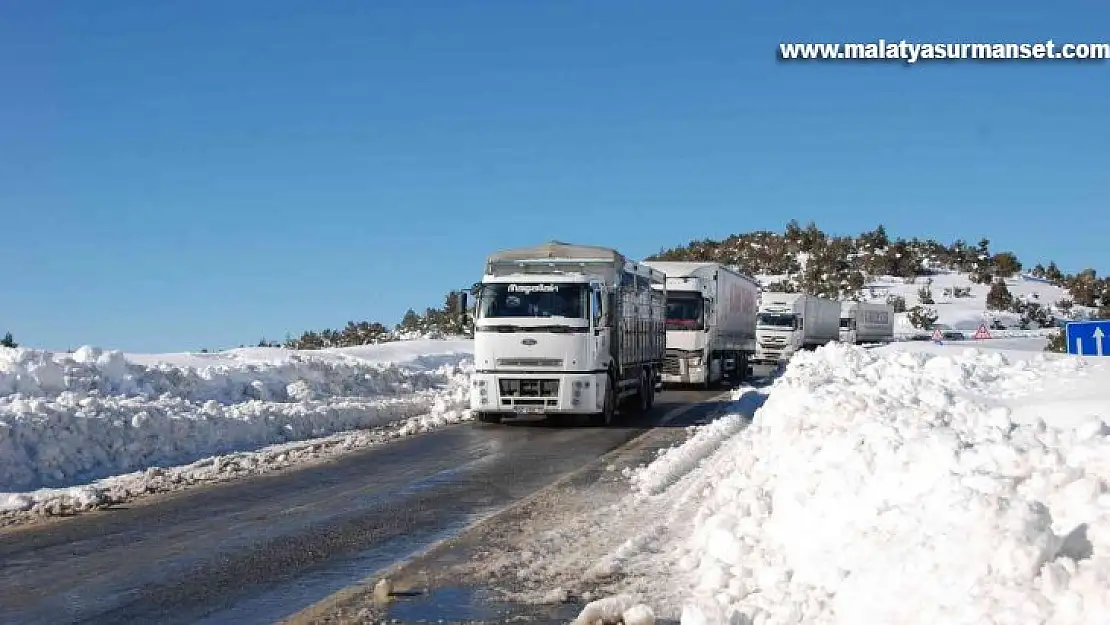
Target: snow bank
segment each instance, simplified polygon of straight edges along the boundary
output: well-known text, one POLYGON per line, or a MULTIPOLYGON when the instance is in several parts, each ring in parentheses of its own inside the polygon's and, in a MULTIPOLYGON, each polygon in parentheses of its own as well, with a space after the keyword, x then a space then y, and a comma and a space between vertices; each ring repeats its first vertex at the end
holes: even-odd
MULTIPOLYGON (((796 356, 748 427, 710 426, 672 453, 697 466, 697 479, 676 482, 695 511, 685 531, 671 529, 672 542, 657 560, 676 563, 671 572, 641 571, 647 577, 676 580, 688 593, 681 606, 666 606, 687 625, 733 623, 860 624, 1102 623, 1110 612, 1110 410, 1110 369, 1103 363, 1047 354, 1017 361, 1003 353, 968 349, 929 354, 834 345, 796 356)), ((674 462, 669 453, 633 476, 633 488, 643 493, 645 484, 662 485, 674 462)), ((656 487, 660 498, 674 497, 656 487)))
MULTIPOLYGON (((255 348, 210 354, 128 355, 85 346, 72 354, 54 354, 38 350, 0 348, 0 493, 75 486, 110 476, 148 469, 193 463, 206 457, 248 451, 405 421, 398 426, 400 435, 466 417, 465 392, 472 354, 468 341, 437 341, 431 340, 301 353, 277 348, 255 348)), ((0 496, 0 509, 33 506, 36 496, 0 496)))

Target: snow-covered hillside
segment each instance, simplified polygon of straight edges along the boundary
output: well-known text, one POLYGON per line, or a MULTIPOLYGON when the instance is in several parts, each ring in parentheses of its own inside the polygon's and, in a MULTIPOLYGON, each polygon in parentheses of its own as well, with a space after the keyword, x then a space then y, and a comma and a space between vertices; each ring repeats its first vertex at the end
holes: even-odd
POLYGON ((0 348, 0 511, 22 510, 41 504, 81 507, 151 489, 153 482, 185 482, 218 479, 237 472, 256 472, 318 455, 329 449, 353 447, 468 418, 465 401, 472 356, 471 340, 413 340, 361 347, 299 352, 276 348, 248 348, 208 354, 125 354, 84 347, 71 354, 55 354, 37 350, 0 348), (88 488, 68 489, 98 481, 88 488))
MULTIPOLYGON (((907 308, 922 304, 918 292, 924 287, 928 287, 935 303, 928 306, 937 311, 937 326, 971 335, 982 325, 993 328, 998 324, 1011 331, 991 332, 1000 336, 1027 334, 1019 331, 1021 316, 1013 312, 988 310, 986 303, 990 285, 972 283, 967 273, 941 272, 936 275, 916 278, 911 284, 900 278, 884 275, 868 282, 861 295, 864 301, 885 302, 891 296, 904 298, 907 308), (965 292, 966 296, 956 297, 957 291, 965 292)), ((1076 306, 1066 312, 1056 307, 1059 301, 1072 299, 1066 290, 1043 281, 1018 276, 1004 280, 1006 286, 1015 299, 1037 303, 1048 308, 1058 319, 1084 318, 1094 311, 1076 306)), ((896 333, 903 336, 921 333, 908 320, 906 312, 896 315, 896 333)), ((788 279, 783 275, 761 275, 755 277, 765 286, 788 279)), ((804 266, 805 257, 802 253, 798 262, 804 266)))
POLYGON ((738 623, 850 624, 869 623, 929 624, 1042 623, 1072 625, 1102 623, 1110 610, 1110 418, 1110 364, 1098 360, 1032 352, 904 343, 873 350, 836 344, 798 355, 768 391, 768 396, 746 428, 727 416, 632 475, 629 498, 611 509, 640 511, 654 501, 653 518, 666 517, 664 527, 640 515, 643 535, 631 534, 618 555, 622 579, 611 592, 622 593, 587 607, 582 616, 614 616, 640 601, 686 625, 738 623))

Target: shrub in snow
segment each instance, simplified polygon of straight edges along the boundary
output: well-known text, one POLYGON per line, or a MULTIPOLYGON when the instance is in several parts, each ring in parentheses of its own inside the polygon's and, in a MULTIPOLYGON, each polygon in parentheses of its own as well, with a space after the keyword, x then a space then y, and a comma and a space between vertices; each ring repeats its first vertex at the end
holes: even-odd
POLYGON ((938 314, 934 308, 917 305, 907 311, 907 319, 913 327, 920 329, 931 329, 938 319, 938 314))

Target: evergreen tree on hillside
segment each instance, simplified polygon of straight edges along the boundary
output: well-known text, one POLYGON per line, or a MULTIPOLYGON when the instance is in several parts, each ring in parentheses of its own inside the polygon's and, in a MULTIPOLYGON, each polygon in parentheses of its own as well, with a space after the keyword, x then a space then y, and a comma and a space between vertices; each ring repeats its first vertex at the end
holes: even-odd
POLYGON ((995 310, 1000 311, 1009 310, 1013 303, 1013 297, 1003 280, 998 280, 992 284, 986 299, 986 306, 988 310, 995 310))
POLYGON ((993 270, 994 275, 998 277, 1009 278, 1021 271, 1022 265, 1014 254, 1010 252, 1002 252, 994 256, 992 260, 993 270))
POLYGON ((1050 262, 1047 268, 1046 268, 1044 277, 1052 283, 1058 285, 1062 283, 1064 276, 1057 266, 1055 262, 1050 262))
POLYGON ((9 330, 0 340, 0 346, 10 348, 17 348, 18 344, 14 340, 13 334, 9 330))
POLYGON ((1102 284, 1099 309, 1097 315, 1101 319, 1110 319, 1110 279, 1103 278, 1102 284))
POLYGON ((1063 279, 1071 294, 1076 305, 1088 307, 1094 307, 1098 306, 1099 284, 1096 271, 1093 269, 1086 269, 1075 276, 1063 279))

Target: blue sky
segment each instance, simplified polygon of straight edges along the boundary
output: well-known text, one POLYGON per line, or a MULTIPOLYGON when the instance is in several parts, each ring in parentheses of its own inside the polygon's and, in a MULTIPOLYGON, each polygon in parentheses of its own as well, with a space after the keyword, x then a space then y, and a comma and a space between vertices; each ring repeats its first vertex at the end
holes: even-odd
POLYGON ((0 259, 7 272, 0 323, 25 344, 55 349, 91 344, 134 351, 172 351, 227 347, 367 318, 395 323, 406 309, 439 305, 446 290, 473 283, 489 250, 555 239, 612 245, 637 258, 693 240, 814 220, 825 230, 848 235, 884 223, 891 235, 992 240, 993 248, 1014 250, 1027 264, 1054 259, 1068 272, 1090 266, 1107 273, 1110 65, 1064 63, 779 63, 775 51, 783 41, 1107 41, 1110 6, 1103 2, 777 2, 363 0, 154 3, 145 1, 45 2, 8 0, 0 25, 0 202, 5 232, 0 259))

